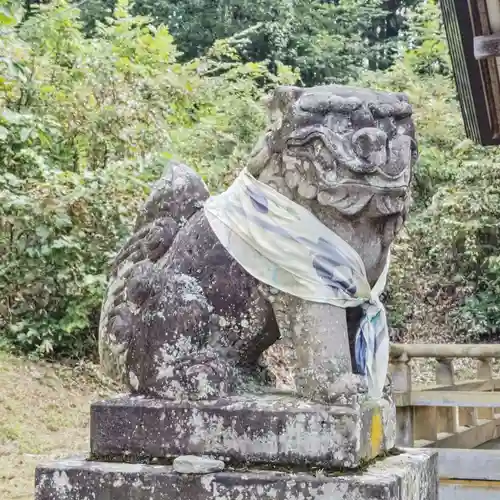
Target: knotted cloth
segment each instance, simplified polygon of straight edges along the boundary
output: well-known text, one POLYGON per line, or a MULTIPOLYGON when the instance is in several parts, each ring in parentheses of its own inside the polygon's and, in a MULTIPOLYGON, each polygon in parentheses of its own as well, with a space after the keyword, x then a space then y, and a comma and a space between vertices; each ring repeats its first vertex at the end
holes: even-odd
POLYGON ((389 261, 388 257, 384 270, 372 289, 369 285, 363 261, 350 245, 323 224, 308 210, 282 195, 271 187, 258 181, 245 168, 229 189, 222 194, 210 197, 205 203, 204 208, 207 219, 216 236, 231 256, 250 274, 260 281, 281 291, 308 301, 324 303, 343 308, 361 306, 363 314, 355 341, 355 359, 358 371, 366 376, 369 395, 375 398, 381 397, 387 373, 389 357, 389 340, 385 309, 379 298, 385 286, 389 261))

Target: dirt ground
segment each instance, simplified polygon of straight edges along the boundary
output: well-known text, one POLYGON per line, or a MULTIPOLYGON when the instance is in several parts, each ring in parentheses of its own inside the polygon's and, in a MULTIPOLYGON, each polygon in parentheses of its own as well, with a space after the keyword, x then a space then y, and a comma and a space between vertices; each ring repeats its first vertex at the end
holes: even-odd
POLYGON ((102 377, 94 365, 82 364, 71 367, 30 361, 0 353, 0 500, 32 500, 34 492, 34 470, 37 463, 48 459, 62 457, 88 451, 89 403, 108 396, 117 390, 110 382, 102 377))

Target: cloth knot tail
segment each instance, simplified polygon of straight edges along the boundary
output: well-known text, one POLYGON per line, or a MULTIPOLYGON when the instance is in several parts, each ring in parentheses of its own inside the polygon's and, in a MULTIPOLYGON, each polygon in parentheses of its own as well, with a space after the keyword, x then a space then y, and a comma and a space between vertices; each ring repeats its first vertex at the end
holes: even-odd
POLYGON ((388 371, 389 355, 389 337, 385 309, 381 302, 377 301, 363 305, 364 313, 355 340, 355 359, 357 371, 366 377, 368 386, 368 395, 374 398, 378 398, 382 397, 384 387, 388 371))

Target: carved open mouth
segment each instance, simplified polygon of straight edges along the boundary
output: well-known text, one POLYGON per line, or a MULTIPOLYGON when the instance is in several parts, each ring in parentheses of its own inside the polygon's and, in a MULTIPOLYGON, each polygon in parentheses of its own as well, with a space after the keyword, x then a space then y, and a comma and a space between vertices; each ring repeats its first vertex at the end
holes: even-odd
POLYGON ((401 197, 405 197, 409 190, 409 183, 399 185, 383 187, 378 186, 374 186, 367 182, 346 179, 338 182, 338 186, 353 187, 369 187, 370 191, 378 195, 383 196, 387 196, 393 198, 401 197))
POLYGON ((381 217, 391 216, 406 213, 410 200, 409 189, 377 189, 365 183, 361 184, 351 183, 343 183, 329 189, 322 190, 318 193, 317 200, 321 205, 330 206, 347 216, 353 216, 358 214, 369 208, 372 216, 381 217))
POLYGON ((331 207, 348 217, 357 217, 362 213, 374 218, 404 218, 410 202, 410 193, 411 167, 413 163, 414 141, 409 135, 397 134, 389 140, 387 134, 382 130, 372 127, 341 133, 320 124, 301 128, 291 133, 287 140, 285 149, 282 153, 286 174, 286 181, 289 188, 297 187, 300 178, 304 179, 300 186, 299 195, 311 200, 309 193, 314 193, 314 197, 320 205, 331 207), (290 184, 289 179, 297 181, 290 184))

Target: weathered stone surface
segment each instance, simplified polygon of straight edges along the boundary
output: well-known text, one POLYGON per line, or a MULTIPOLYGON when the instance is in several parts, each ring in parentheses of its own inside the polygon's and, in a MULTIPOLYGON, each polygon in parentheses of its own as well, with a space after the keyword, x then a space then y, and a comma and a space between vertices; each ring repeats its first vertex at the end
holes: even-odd
POLYGON ((366 393, 367 389, 365 379, 352 373, 352 366, 347 329, 346 310, 331 305, 306 301, 281 292, 267 298, 273 303, 273 310, 282 336, 291 340, 296 361, 294 368, 294 380, 296 393, 312 400, 344 404, 351 395, 366 393))
POLYGON ((319 471, 313 473, 266 471, 229 471, 206 475, 190 476, 175 473, 170 466, 162 466, 92 462, 76 459, 57 462, 37 467, 35 500, 161 500, 172 499, 197 500, 437 500, 437 455, 431 450, 412 450, 402 455, 390 457, 371 466, 365 472, 358 474, 328 476, 319 471))
MULTIPOLYGON (((289 338, 297 353, 293 370, 296 389, 301 396, 335 405, 340 393, 354 394, 364 391, 357 377, 351 377, 350 344, 359 324, 359 311, 339 311, 332 306, 316 305, 279 294, 275 296, 233 260, 214 235, 201 207, 209 194, 200 177, 184 165, 174 165, 159 182, 138 219, 136 231, 117 257, 102 312, 100 328, 100 350, 103 367, 111 376, 121 375, 135 393, 169 399, 215 399, 242 392, 251 385, 269 385, 272 381, 260 364, 261 356, 280 336, 289 338)), ((403 224, 408 210, 412 167, 417 155, 410 106, 403 95, 337 86, 309 88, 286 87, 277 89, 269 103, 271 124, 249 159, 247 167, 255 177, 311 211, 318 219, 352 246, 363 259, 369 281, 373 285, 384 267, 391 243, 403 224)))
POLYGON ((166 169, 161 178, 156 184, 137 217, 134 233, 125 244, 115 258, 106 296, 102 306, 99 330, 99 352, 102 366, 110 376, 124 380, 129 378, 125 368, 129 345, 133 336, 130 323, 133 311, 127 298, 127 285, 132 276, 137 273, 147 264, 154 264, 169 250, 179 229, 202 208, 204 202, 209 196, 208 190, 201 178, 185 165, 176 163, 166 169))
POLYGON ((224 471, 225 466, 224 461, 213 459, 207 457, 203 457, 189 455, 187 456, 180 456, 173 460, 173 470, 178 473, 187 474, 207 474, 224 471))
POLYGON ((395 435, 395 407, 387 401, 365 402, 357 408, 324 406, 288 396, 269 395, 248 396, 234 396, 220 401, 176 402, 138 397, 122 397, 93 404, 91 411, 91 450, 93 457, 104 458, 125 456, 163 458, 184 455, 208 455, 241 463, 303 464, 312 463, 323 466, 348 468, 357 467, 362 462, 394 447, 395 435))

